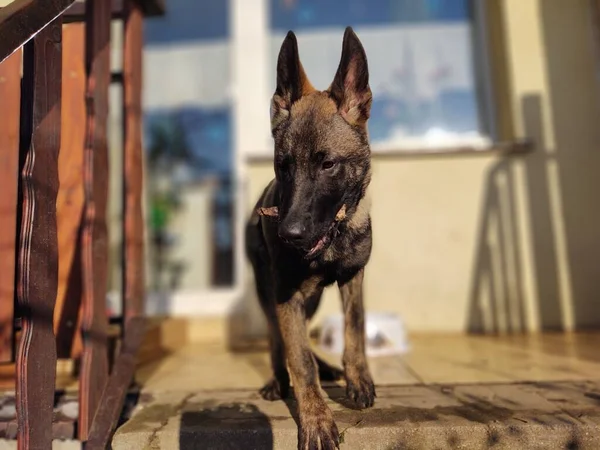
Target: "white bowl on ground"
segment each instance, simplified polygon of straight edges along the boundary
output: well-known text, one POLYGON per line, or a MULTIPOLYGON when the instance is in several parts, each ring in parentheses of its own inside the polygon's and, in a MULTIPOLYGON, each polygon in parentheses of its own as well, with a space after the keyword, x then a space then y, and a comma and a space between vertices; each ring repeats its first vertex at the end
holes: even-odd
MULTIPOLYGON (((406 353, 409 349, 407 334, 403 323, 399 316, 395 314, 386 312, 367 312, 365 316, 366 340, 366 353, 368 357, 398 355, 406 353)), ((343 353, 344 345, 344 316, 340 313, 325 317, 319 326, 318 341, 318 345, 321 350, 329 354, 340 355, 343 353)))

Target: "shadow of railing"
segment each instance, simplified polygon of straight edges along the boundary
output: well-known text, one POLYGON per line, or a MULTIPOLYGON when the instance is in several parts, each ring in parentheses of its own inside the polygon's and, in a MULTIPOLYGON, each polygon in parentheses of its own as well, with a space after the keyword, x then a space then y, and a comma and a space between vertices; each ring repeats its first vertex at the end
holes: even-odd
POLYGON ((519 159, 506 157, 494 164, 487 174, 479 228, 469 305, 468 328, 469 332, 504 333, 521 333, 532 329, 553 330, 565 330, 569 325, 565 308, 564 287, 560 275, 562 269, 558 254, 558 234, 563 231, 557 228, 561 212, 557 207, 556 196, 560 196, 560 187, 555 179, 551 178, 551 169, 558 164, 556 155, 547 151, 542 116, 541 99, 537 96, 528 96, 522 100, 522 111, 526 135, 535 142, 536 151, 519 159))

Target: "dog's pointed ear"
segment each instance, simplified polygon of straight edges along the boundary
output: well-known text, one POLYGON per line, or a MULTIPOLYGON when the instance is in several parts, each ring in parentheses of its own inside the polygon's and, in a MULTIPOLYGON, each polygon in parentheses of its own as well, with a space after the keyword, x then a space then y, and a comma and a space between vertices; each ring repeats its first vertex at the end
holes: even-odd
POLYGON ((351 27, 347 27, 344 34, 341 59, 334 80, 328 90, 330 95, 336 103, 341 114, 348 123, 355 125, 364 126, 369 118, 372 100, 372 94, 369 85, 369 78, 367 58, 363 46, 351 27))
POLYGON ((279 54, 277 64, 277 87, 271 103, 271 127, 273 131, 276 127, 289 117, 290 111, 293 104, 303 96, 315 91, 315 89, 307 78, 299 58, 299 54, 297 40, 295 34, 290 30, 282 44, 279 54))

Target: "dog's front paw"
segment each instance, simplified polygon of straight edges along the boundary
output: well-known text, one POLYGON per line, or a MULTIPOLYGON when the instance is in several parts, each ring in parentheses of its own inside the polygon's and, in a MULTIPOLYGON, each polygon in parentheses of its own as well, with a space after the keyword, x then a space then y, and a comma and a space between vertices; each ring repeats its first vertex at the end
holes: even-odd
POLYGON ((374 404, 376 395, 374 383, 368 370, 364 370, 353 376, 346 376, 346 381, 347 385, 346 390, 346 395, 347 399, 360 409, 371 408, 374 404))
POLYGON ((298 450, 334 450, 339 448, 339 435, 337 427, 329 410, 326 412, 309 416, 301 419, 300 424, 298 438, 298 450))
POLYGON ((275 377, 272 379, 260 389, 260 394, 263 399, 270 401, 275 401, 284 399, 288 397, 289 393, 289 381, 280 381, 275 377))

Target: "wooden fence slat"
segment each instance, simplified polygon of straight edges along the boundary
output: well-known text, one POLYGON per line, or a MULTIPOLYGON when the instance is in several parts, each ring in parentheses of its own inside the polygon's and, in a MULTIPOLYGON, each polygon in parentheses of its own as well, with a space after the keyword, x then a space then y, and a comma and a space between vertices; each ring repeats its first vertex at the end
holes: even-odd
POLYGON ((82 310, 82 318, 83 348, 81 361, 79 426, 80 440, 86 440, 104 388, 108 378, 106 297, 108 274, 108 247, 106 213, 108 190, 108 154, 107 143, 108 89, 110 81, 110 21, 111 15, 110 2, 98 0, 89 0, 86 4, 86 66, 89 70, 86 96, 87 116, 84 164, 85 206, 82 240, 83 297, 82 310))
POLYGON ((62 21, 59 16, 24 46, 23 62, 24 70, 20 143, 22 208, 19 244, 17 288, 18 307, 22 320, 22 334, 17 351, 17 377, 18 449, 50 449, 52 440, 52 416, 54 397, 56 362, 56 350, 53 329, 53 310, 57 292, 58 258, 56 214, 56 201, 59 182, 58 177, 58 160, 60 144, 61 96, 61 29, 62 21))
POLYGON ((79 357, 81 335, 76 333, 81 302, 81 256, 80 233, 84 203, 83 170, 83 160, 85 133, 85 94, 86 84, 85 61, 85 26, 79 22, 63 26, 63 76, 62 108, 63 116, 61 137, 61 148, 59 160, 59 176, 60 184, 57 202, 57 214, 59 265, 58 291, 54 317, 55 331, 57 338, 57 353, 59 358, 79 357))
POLYGON ((143 165, 141 111, 142 81, 142 66, 143 14, 139 0, 126 0, 124 29, 123 94, 124 139, 123 210, 124 223, 123 234, 124 238, 123 259, 123 309, 125 317, 125 333, 127 333, 128 321, 143 314, 144 287, 144 264, 143 260, 144 240, 144 225, 142 211, 143 165))
POLYGON ((0 196, 0 363, 12 362, 14 345, 13 332, 13 323, 15 287, 15 261, 17 225, 17 205, 19 158, 19 123, 20 111, 21 51, 14 53, 0 65, 0 97, 2 104, 2 108, 0 112, 0 178, 2 185, 2 196, 0 196))

